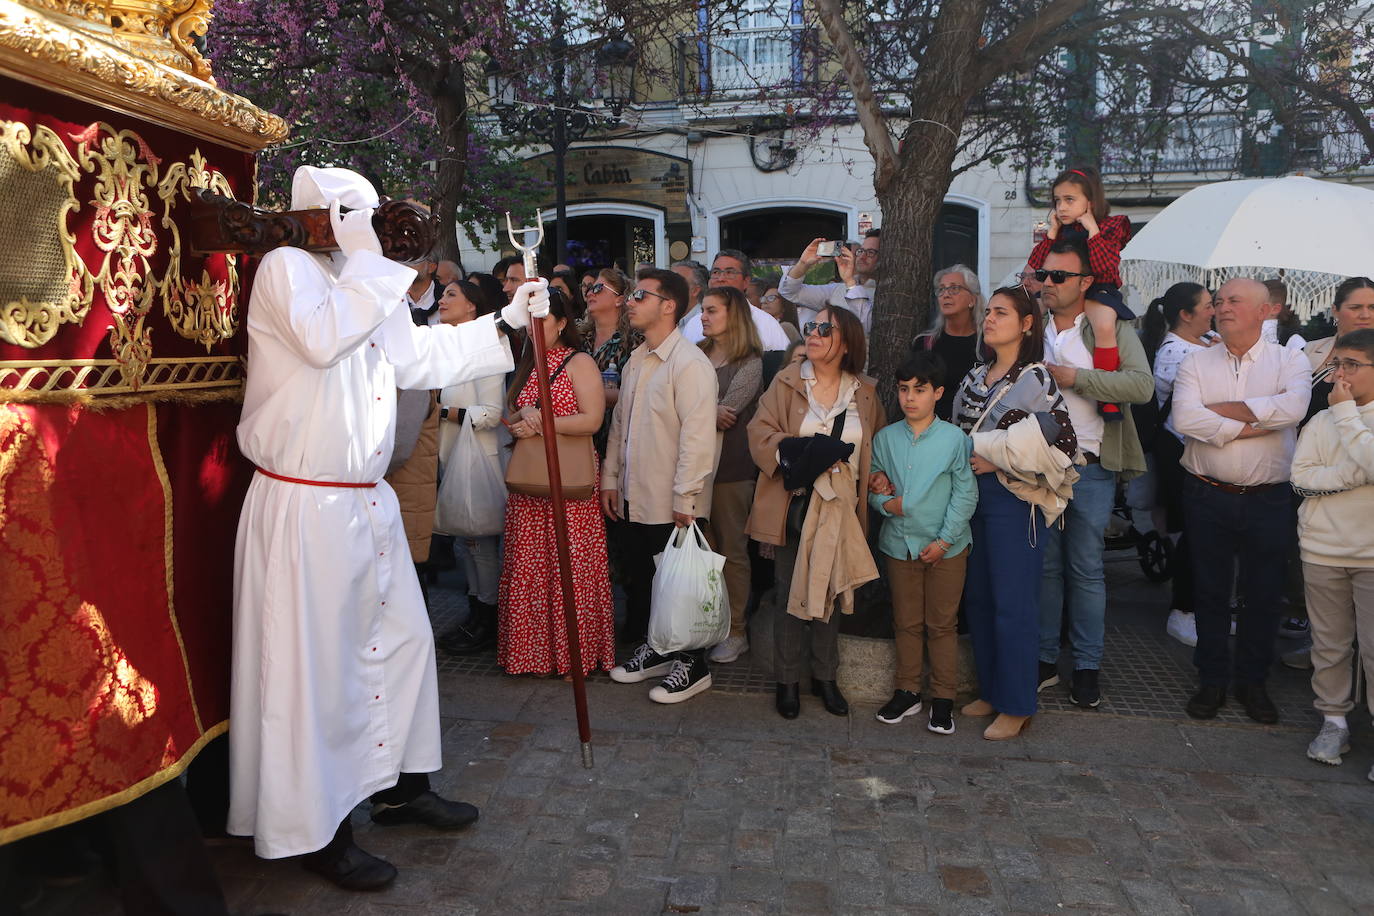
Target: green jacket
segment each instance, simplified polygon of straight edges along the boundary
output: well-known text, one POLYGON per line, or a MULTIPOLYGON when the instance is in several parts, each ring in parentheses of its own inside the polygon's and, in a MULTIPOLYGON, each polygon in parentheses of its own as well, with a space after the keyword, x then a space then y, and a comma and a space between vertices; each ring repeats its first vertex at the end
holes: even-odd
MULTIPOLYGON (((1154 396, 1154 379, 1143 347, 1133 327, 1128 322, 1117 320, 1117 336, 1120 364, 1117 370, 1078 369, 1073 390, 1086 398, 1123 405, 1123 421, 1104 423, 1103 440, 1099 457, 1103 468, 1119 473, 1125 481, 1145 473, 1147 466, 1129 405, 1144 403, 1154 396)), ((1081 332, 1084 345, 1091 352, 1095 345, 1095 337, 1090 323, 1084 320, 1081 332)))

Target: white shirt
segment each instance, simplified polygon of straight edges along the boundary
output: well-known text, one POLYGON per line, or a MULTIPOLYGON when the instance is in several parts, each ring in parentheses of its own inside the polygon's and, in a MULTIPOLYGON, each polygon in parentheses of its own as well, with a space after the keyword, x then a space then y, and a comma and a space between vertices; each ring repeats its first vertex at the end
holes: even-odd
POLYGON ((785 267, 778 288, 780 295, 797 305, 800 320, 803 324, 814 319, 819 311, 829 306, 844 307, 859 317, 866 335, 870 332, 873 292, 875 284, 871 280, 848 287, 842 282, 812 285, 806 284, 803 279, 789 276, 790 267, 785 267))
POLYGON ((1189 472, 1236 485, 1276 484, 1288 480, 1296 441, 1296 426, 1304 419, 1310 398, 1311 378, 1308 361, 1301 351, 1266 342, 1262 337, 1238 359, 1222 343, 1190 353, 1180 364, 1174 386, 1171 422, 1184 439, 1185 451, 1181 464, 1189 472), (1257 417, 1257 428, 1275 431, 1268 435, 1244 439, 1237 438, 1247 424, 1215 414, 1205 404, 1242 400, 1257 417))
MULTIPOLYGON (((764 351, 785 350, 790 346, 790 341, 779 323, 773 316, 751 304, 750 311, 764 351)), ((686 320, 681 330, 682 335, 691 343, 696 344, 705 339, 700 312, 686 320)))
POLYGON ((397 389, 436 389, 512 369, 510 349, 489 315, 457 326, 416 327, 402 299, 416 272, 372 253, 355 253, 342 264, 291 247, 266 253, 256 274, 247 318, 248 372, 237 438, 242 452, 256 467, 299 480, 376 484, 358 488, 311 486, 255 474, 243 502, 235 548, 232 664, 229 833, 254 836, 256 853, 265 859, 296 855, 323 848, 349 811, 371 793, 393 785, 399 772, 432 772, 441 766, 439 710, 432 634, 395 493, 382 478, 393 452, 397 389))
POLYGON ((860 452, 863 436, 862 421, 858 414, 856 393, 860 386, 858 378, 847 372, 843 372, 835 401, 828 407, 819 403, 814 397, 815 375, 814 366, 808 358, 800 364, 800 376, 805 384, 808 402, 807 412, 800 425, 797 436, 808 437, 820 434, 831 435, 834 424, 841 413, 845 415, 844 427, 841 432, 841 441, 855 446, 846 462, 858 473, 860 452))
MULTIPOLYGON (((1188 355, 1197 350, 1208 349, 1203 345, 1190 342, 1171 331, 1167 333, 1155 355, 1154 368, 1156 404, 1162 408, 1172 393, 1179 366, 1188 355)), ((1171 413, 1165 424, 1165 428, 1182 442, 1183 437, 1174 429, 1171 413)))
POLYGON ((433 310, 427 317, 427 324, 431 327, 440 323, 440 317, 435 307, 434 286, 429 284, 419 299, 412 299, 408 291, 405 297, 406 302, 411 312, 433 310))
MULTIPOLYGON (((1045 360, 1050 363, 1082 369, 1094 369, 1092 355, 1082 338, 1082 331, 1086 318, 1086 313, 1079 313, 1070 327, 1062 331, 1057 330, 1053 314, 1048 315, 1045 325, 1045 360)), ((1070 388, 1060 388, 1065 408, 1069 414, 1080 450, 1100 456, 1104 425, 1095 400, 1087 398, 1070 388)))
MULTIPOLYGON (((1270 343, 1279 344, 1277 318, 1263 320, 1261 333, 1262 339, 1270 343)), ((1301 350, 1305 348, 1306 342, 1301 335, 1294 333, 1283 346, 1293 349, 1301 350)))

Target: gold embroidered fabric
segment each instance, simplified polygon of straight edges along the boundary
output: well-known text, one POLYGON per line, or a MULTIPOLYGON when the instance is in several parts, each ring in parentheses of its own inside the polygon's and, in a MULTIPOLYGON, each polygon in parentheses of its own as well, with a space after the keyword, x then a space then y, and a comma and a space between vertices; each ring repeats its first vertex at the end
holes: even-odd
POLYGON ((0 215, 0 266, 0 341, 28 348, 40 347, 54 336, 63 323, 82 321, 90 307, 93 278, 75 251, 75 239, 67 224, 67 215, 79 207, 72 188, 81 170, 58 136, 42 124, 33 132, 25 123, 0 121, 0 215))

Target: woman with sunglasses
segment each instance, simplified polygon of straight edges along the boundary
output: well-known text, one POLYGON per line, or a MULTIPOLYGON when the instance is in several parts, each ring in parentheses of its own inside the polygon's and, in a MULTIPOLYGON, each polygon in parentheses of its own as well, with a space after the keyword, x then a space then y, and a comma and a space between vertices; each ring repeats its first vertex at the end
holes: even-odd
POLYGON ((787 336, 790 344, 798 343, 802 340, 799 328, 801 324, 796 305, 790 301, 782 297, 776 284, 770 284, 761 297, 759 307, 777 320, 787 336))
POLYGON ((852 611, 852 586, 878 574, 866 545, 867 499, 861 496, 859 482, 869 480, 872 438, 885 422, 872 380, 860 374, 866 359, 866 341, 861 321, 845 308, 826 306, 805 326, 804 355, 779 371, 759 402, 758 412, 748 427, 749 449, 760 471, 746 533, 774 550, 775 586, 765 604, 772 615, 776 709, 786 719, 796 718, 800 711, 799 680, 809 642, 812 694, 821 697, 826 710, 835 715, 848 715, 848 704, 837 685, 839 616, 835 604, 845 613, 852 611), (795 494, 784 482, 795 456, 812 446, 823 455, 825 445, 810 438, 837 440, 850 448, 849 456, 817 470, 819 478, 834 475, 795 494), (827 563, 838 578, 848 572, 849 583, 824 591, 837 594, 837 602, 810 608, 803 599, 813 591, 814 577, 827 563), (843 515, 816 505, 826 488, 835 492, 834 507, 841 512, 852 512, 847 525, 843 515), (805 515, 813 512, 823 521, 811 525, 812 539, 808 542, 805 515), (821 523, 853 532, 847 537, 834 530, 815 531, 821 523), (810 546, 821 553, 829 544, 828 556, 811 556, 810 546))
POLYGON ((712 545, 727 558, 723 572, 730 605, 731 621, 730 635, 710 652, 711 663, 731 663, 748 649, 744 614, 750 591, 750 562, 745 527, 752 504, 757 470, 750 455, 747 428, 754 415, 762 387, 762 344, 750 314, 749 303, 738 289, 722 286, 709 288, 703 297, 701 317, 705 339, 699 345, 716 370, 718 396, 717 428, 721 433, 721 444, 713 486, 710 517, 707 528, 712 545))
POLYGON ((1044 363, 1044 324, 1038 303, 1020 287, 998 289, 989 300, 983 325, 983 341, 995 354, 992 362, 974 367, 963 380, 955 400, 953 422, 969 434, 1008 429, 1025 419, 1040 425, 1029 443, 1020 448, 1007 447, 987 456, 978 453, 979 437, 970 461, 978 483, 978 503, 971 521, 973 548, 968 561, 964 598, 965 613, 973 643, 981 697, 962 709, 963 716, 998 716, 983 733, 987 740, 1003 740, 1019 736, 1036 710, 1039 637, 1039 596, 1048 515, 1060 494, 1024 483, 1062 470, 1078 449, 1062 396, 1044 363))
POLYGON ((630 328, 626 308, 626 298, 633 285, 629 277, 617 268, 609 267, 601 270, 586 291, 586 316, 582 324, 582 349, 591 354, 602 375, 605 392, 605 415, 602 425, 593 438, 598 455, 604 459, 608 433, 614 409, 619 397, 619 378, 633 350, 642 340, 642 334, 630 328))

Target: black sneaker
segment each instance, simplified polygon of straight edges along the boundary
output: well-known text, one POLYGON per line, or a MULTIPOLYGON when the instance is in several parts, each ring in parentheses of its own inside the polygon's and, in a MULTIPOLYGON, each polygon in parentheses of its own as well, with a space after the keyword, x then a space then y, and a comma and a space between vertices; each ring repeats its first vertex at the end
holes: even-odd
POLYGON ((889 724, 896 724, 906 717, 920 712, 922 708, 922 700, 920 694, 901 689, 896 689, 891 699, 880 709, 876 715, 877 720, 889 724))
POLYGON ((1101 696, 1098 681, 1099 673, 1097 669, 1079 669, 1074 671, 1069 694, 1071 702, 1079 706, 1091 708, 1097 707, 1101 700, 1101 696))
POLYGON ((712 687, 712 677, 706 664, 702 661, 694 657, 689 660, 676 660, 672 662, 672 669, 660 684, 651 689, 649 697, 654 703, 671 704, 684 701, 712 687))
POLYGON ((1041 661, 1038 664, 1038 682, 1037 693, 1045 689, 1060 684, 1060 678, 1057 664, 1041 661))
POLYGON ((1277 635, 1282 638, 1295 639, 1305 638, 1309 632, 1309 620, 1305 618, 1287 617, 1281 621, 1277 635))
POLYGON ((609 674, 612 680, 621 683, 636 683, 666 674, 673 668, 674 659, 659 654, 650 648, 647 643, 643 643, 634 650, 630 659, 612 669, 609 674))
POLYGON ((955 730, 953 718, 953 700, 949 699, 936 698, 931 701, 928 727, 930 731, 942 734, 953 734, 955 730))

